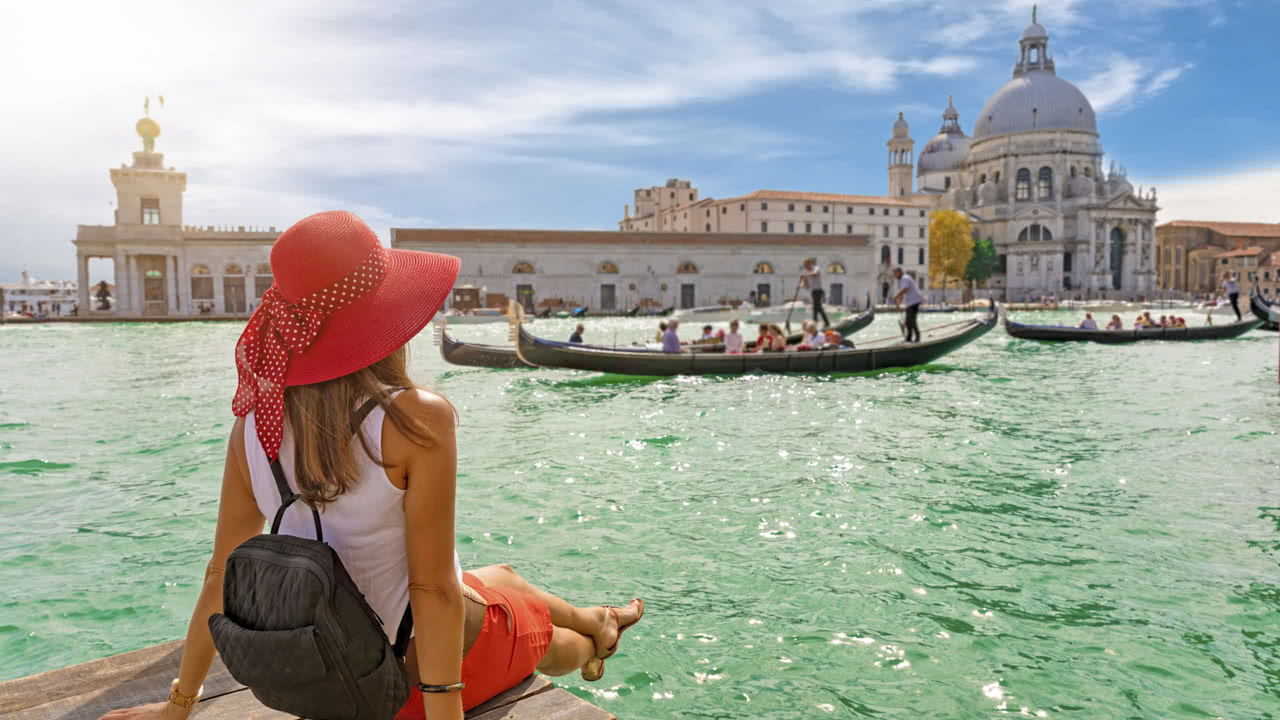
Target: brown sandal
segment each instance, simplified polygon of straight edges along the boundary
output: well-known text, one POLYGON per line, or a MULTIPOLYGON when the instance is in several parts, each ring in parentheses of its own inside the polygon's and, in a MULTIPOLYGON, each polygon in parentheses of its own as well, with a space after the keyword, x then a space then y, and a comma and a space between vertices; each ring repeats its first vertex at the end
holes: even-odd
POLYGON ((581 667, 581 676, 584 681, 591 682, 595 682, 601 680, 604 674, 605 660, 598 658, 593 658, 581 667))
MULTIPOLYGON (((642 599, 634 598, 628 606, 638 603, 638 613, 635 619, 631 622, 624 625, 619 622, 618 633, 614 643, 611 647, 606 649, 602 656, 597 650, 597 658, 602 660, 610 657, 617 652, 621 637, 624 631, 637 623, 642 619, 644 612, 645 604, 642 599)), ((622 609, 615 606, 605 606, 606 609, 613 613, 616 621, 618 621, 618 610, 622 609)))

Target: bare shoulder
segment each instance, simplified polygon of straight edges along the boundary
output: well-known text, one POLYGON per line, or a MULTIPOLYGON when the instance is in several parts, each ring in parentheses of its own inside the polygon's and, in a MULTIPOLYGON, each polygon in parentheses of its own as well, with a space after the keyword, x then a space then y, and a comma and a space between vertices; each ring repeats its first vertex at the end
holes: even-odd
POLYGON ((455 408, 445 397, 432 391, 420 388, 412 388, 402 392, 394 398, 393 405, 411 417, 425 424, 434 431, 453 430, 455 423, 455 408))

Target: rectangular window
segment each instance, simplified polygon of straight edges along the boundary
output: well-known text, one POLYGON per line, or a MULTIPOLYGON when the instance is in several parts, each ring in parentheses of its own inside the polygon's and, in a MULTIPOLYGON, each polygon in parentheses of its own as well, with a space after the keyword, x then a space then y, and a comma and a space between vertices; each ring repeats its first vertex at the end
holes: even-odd
POLYGON ((853 228, 852 224, 847 224, 846 227, 846 234, 852 234, 853 232, 853 228))
POLYGON ((1063 272, 1072 272, 1073 266, 1073 254, 1070 252, 1064 252, 1063 259, 1063 272))
POLYGON ((823 207, 822 205, 822 212, 825 213, 829 212, 829 206, 824 205, 823 207))
POLYGON ((761 221, 760 226, 760 233, 768 233, 768 225, 767 221, 761 221))
POLYGON ((788 203, 787 207, 788 211, 794 211, 795 209, 795 204, 793 203, 788 203))
POLYGON ((761 202, 761 210, 767 210, 768 206, 767 202, 761 202))
POLYGON ((899 208, 898 212, 898 216, 904 216, 905 212, 904 208, 899 208))
POLYGON ((875 213, 875 209, 873 208, 868 208, 868 210, 869 214, 874 215, 875 213))
POLYGON ((826 235, 829 231, 829 227, 827 223, 823 223, 822 226, 822 232, 826 235))
POLYGON ((191 278, 191 296, 193 300, 214 300, 214 289, 212 277, 206 276, 199 276, 191 278))
POLYGON ((899 225, 897 228, 897 238, 904 238, 904 226, 899 225))
POLYGON ((721 213, 722 215, 727 214, 727 207, 721 207, 721 213))
POLYGON ((847 207, 847 214, 853 214, 853 208, 854 207, 851 206, 847 207))
POLYGON ((889 228, 887 225, 882 227, 882 237, 886 238, 889 237, 889 228))
POLYGON ((883 212, 881 213, 885 216, 889 216, 890 212, 889 208, 883 208, 883 212))
POLYGON ((141 220, 142 224, 160 224, 160 211, 159 200, 155 198, 141 198, 141 220))
POLYGON ((255 277, 255 298, 260 300, 268 289, 271 287, 273 281, 273 277, 269 275, 260 275, 255 277))
POLYGON ((902 265, 904 262, 904 248, 900 246, 897 253, 897 261, 898 265, 902 265))
POLYGON ((805 212, 812 212, 812 205, 808 204, 805 207, 805 212))
POLYGON ((925 248, 918 248, 918 265, 925 265, 925 248))
POLYGON ((710 209, 706 209, 705 213, 705 217, 710 217, 711 213, 710 209))
POLYGON ((788 222, 787 227, 788 227, 788 231, 789 233, 793 233, 795 231, 795 227, 794 222, 788 222))
POLYGON ((1007 255, 1003 254, 998 255, 997 262, 997 268, 996 272, 999 274, 1007 274, 1007 255))
POLYGON ((922 227, 919 227, 919 238, 924 239, 926 235, 926 229, 924 226, 920 226, 922 227))
POLYGON ((925 217, 926 215, 926 211, 922 209, 922 210, 919 211, 919 216, 921 217, 925 217))
POLYGON ((807 233, 811 233, 812 231, 812 223, 805 223, 805 232, 807 233))

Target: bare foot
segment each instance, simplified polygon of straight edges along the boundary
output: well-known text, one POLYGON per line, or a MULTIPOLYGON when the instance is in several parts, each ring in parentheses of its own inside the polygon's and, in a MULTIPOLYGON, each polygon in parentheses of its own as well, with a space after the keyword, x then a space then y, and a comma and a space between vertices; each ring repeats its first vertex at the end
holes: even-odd
POLYGON ((644 611, 644 604, 642 600, 634 599, 627 606, 618 608, 608 607, 599 608, 602 614, 600 630, 593 636, 596 648, 596 657, 602 659, 607 658, 616 653, 622 630, 638 622, 644 611))

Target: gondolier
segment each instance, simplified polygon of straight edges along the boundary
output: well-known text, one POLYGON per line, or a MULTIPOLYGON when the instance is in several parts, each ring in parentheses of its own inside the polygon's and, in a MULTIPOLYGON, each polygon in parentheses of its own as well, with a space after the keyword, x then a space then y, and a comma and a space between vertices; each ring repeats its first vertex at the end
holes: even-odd
POLYGON ((803 282, 805 287, 809 289, 812 303, 812 309, 813 322, 817 322, 819 315, 821 315, 824 330, 831 325, 823 305, 825 294, 822 282, 821 273, 817 268, 813 258, 808 258, 803 263, 804 267, 803 282))
POLYGON ((899 267, 894 269, 894 276, 898 283, 899 289, 894 298, 895 303, 905 305, 905 320, 906 342, 920 342, 921 337, 918 325, 918 314, 923 298, 919 292, 914 278, 904 273, 902 269, 899 267))
POLYGON ((1242 317, 1238 304, 1239 291, 1238 284, 1230 272, 1224 274, 1223 288, 1227 296, 1236 315, 1237 322, 1241 321, 1242 317))

